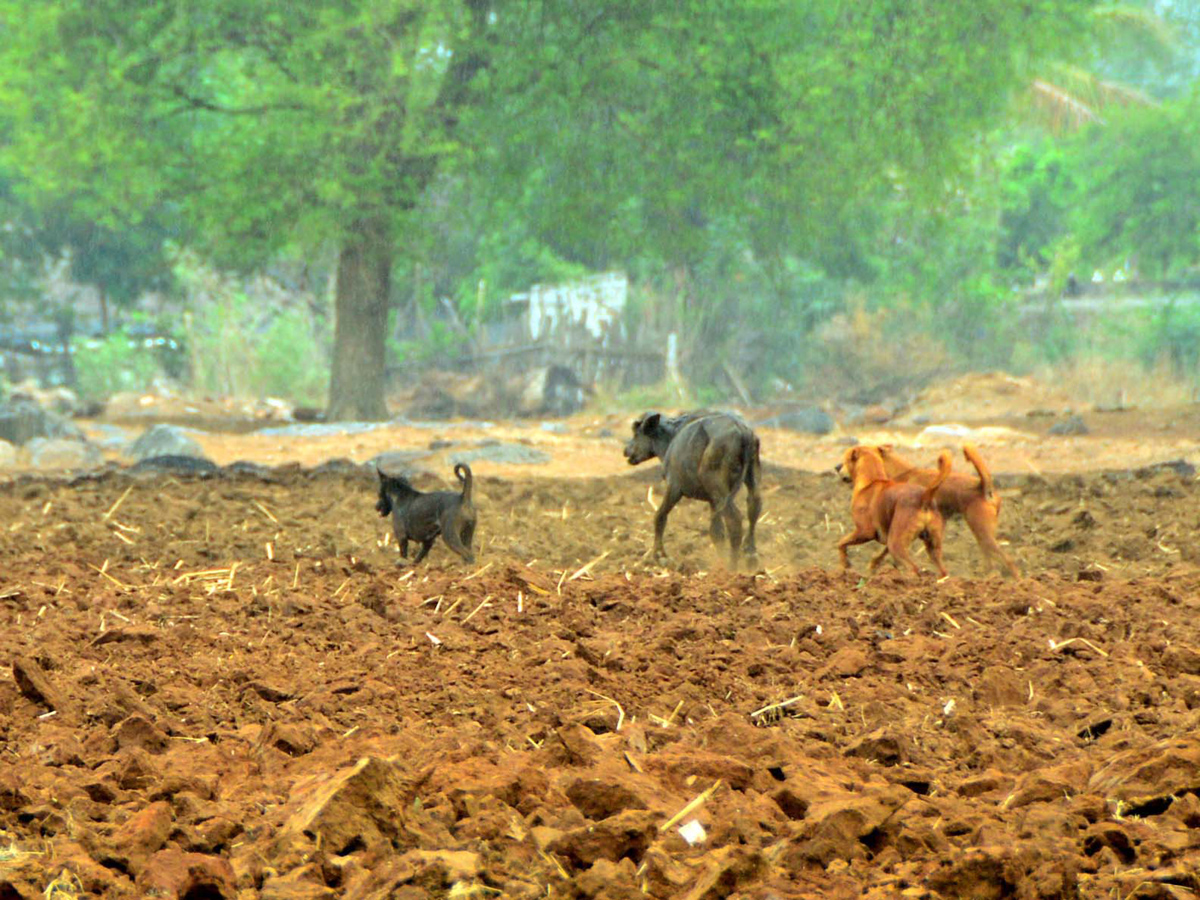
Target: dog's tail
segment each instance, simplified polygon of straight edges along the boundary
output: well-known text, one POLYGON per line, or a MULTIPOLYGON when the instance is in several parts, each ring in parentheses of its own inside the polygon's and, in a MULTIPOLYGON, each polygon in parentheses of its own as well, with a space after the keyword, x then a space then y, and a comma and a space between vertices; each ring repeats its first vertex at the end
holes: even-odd
POLYGON ((990 471, 982 459, 974 445, 965 443, 962 449, 964 456, 975 468, 980 479, 981 493, 986 500, 990 501, 994 500, 994 484, 990 471))
POLYGON ((938 475, 923 493, 921 500, 921 506, 927 509, 933 507, 934 495, 949 475, 952 467, 952 459, 949 451, 943 451, 940 455, 938 461, 938 475))
POLYGON ((468 465, 464 463, 459 463, 454 466, 454 472, 462 485, 462 498, 465 503, 470 503, 472 499, 473 475, 468 465))
POLYGON ((750 436, 753 445, 749 461, 745 468, 743 480, 748 489, 757 489, 761 476, 760 445, 760 440, 757 435, 751 434, 750 436))

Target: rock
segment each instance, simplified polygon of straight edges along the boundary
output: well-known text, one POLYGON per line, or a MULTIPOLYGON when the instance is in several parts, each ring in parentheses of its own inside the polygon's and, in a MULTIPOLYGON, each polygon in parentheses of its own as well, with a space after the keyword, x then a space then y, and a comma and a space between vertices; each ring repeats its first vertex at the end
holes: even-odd
POLYGON ((23 781, 11 769, 0 773, 0 811, 15 812, 31 801, 23 789, 23 781))
POLYGON ((549 845, 550 851, 567 857, 577 869, 589 867, 599 860, 604 859, 614 862, 627 857, 639 862, 658 832, 657 823, 662 817, 658 814, 643 810, 628 810, 590 825, 570 830, 549 845))
POLYGON ((404 855, 418 862, 418 868, 441 867, 444 871, 443 881, 446 887, 462 881, 468 881, 479 877, 483 870, 482 859, 478 853, 462 850, 430 850, 414 849, 404 855))
POLYGON ((383 452, 370 459, 366 465, 371 471, 373 477, 376 469, 382 470, 384 474, 398 476, 411 477, 426 470, 421 467, 414 465, 417 461, 427 459, 432 455, 430 451, 418 449, 410 450, 392 450, 383 452))
POLYGON ((196 456, 178 455, 154 455, 142 459, 129 468, 129 473, 135 475, 144 474, 167 473, 209 475, 218 471, 217 465, 208 459, 196 456))
POLYGON ((1086 789, 1123 805, 1123 815, 1151 815, 1169 808, 1174 797, 1200 792, 1200 737, 1187 737, 1160 742, 1147 748, 1140 748, 1116 754, 1090 778, 1086 789))
POLYGON ((857 676, 863 672, 869 664, 869 660, 865 651, 859 646, 852 644, 848 644, 834 653, 823 667, 817 673, 818 678, 831 675, 841 678, 857 676))
POLYGON ((161 772, 156 762, 142 747, 136 747, 130 750, 122 762, 117 774, 117 785, 123 790, 147 790, 162 779, 161 772))
POLYGON ((53 470, 64 469, 75 470, 96 468, 104 463, 102 452, 94 445, 81 439, 59 438, 32 438, 27 445, 32 467, 41 470, 53 470))
POLYGON ((744 791, 750 786, 754 776, 754 769, 740 760, 724 755, 697 750, 681 750, 669 749, 651 755, 644 761, 647 772, 666 772, 671 775, 670 786, 684 793, 695 791, 694 782, 698 779, 703 785, 719 779, 735 791, 744 791))
POLYGON ((14 679, 20 692, 30 700, 62 714, 71 711, 73 707, 69 700, 57 690, 39 664, 30 658, 20 656, 13 659, 12 668, 14 679))
POLYGON ((476 449, 458 452, 452 455, 452 464, 463 463, 473 463, 481 460, 502 464, 534 465, 548 463, 552 458, 548 453, 523 444, 507 442, 489 441, 476 449))
POLYGON ((1022 684, 1016 672, 1010 667, 1003 665, 993 665, 984 669, 977 681, 973 693, 976 702, 989 709, 1005 707, 1015 707, 1024 706, 1028 699, 1028 688, 1022 684))
POLYGON ((282 876, 269 876, 264 879, 259 900, 321 900, 337 897, 339 892, 326 886, 323 882, 320 866, 313 863, 296 868, 282 876))
POLYGON ((43 408, 33 400, 15 397, 0 401, 0 439, 16 446, 24 445, 36 438, 64 439, 73 438, 82 439, 82 432, 73 424, 64 418, 43 408))
POLYGON ((166 424, 157 424, 150 427, 130 445, 126 452, 126 456, 136 461, 146 460, 153 457, 176 456, 204 458, 205 454, 199 443, 180 427, 166 424))
POLYGON ((994 792, 1010 792, 1014 782, 1012 777, 994 769, 989 769, 980 774, 965 780, 958 786, 956 792, 963 797, 975 797, 994 792))
POLYGON ((736 890, 737 886, 754 878, 764 866, 761 854, 748 848, 737 846, 718 848, 706 857, 704 869, 681 900, 713 900, 725 897, 736 890))
POLYGON ((796 847, 797 863, 814 862, 824 866, 836 859, 850 860, 867 856, 867 848, 863 840, 890 821, 897 811, 915 796, 910 790, 897 786, 835 797, 811 803, 805 820, 804 839, 796 847))
POLYGON ((819 435, 829 434, 835 427, 834 421, 830 414, 816 407, 809 407, 785 411, 755 423, 759 427, 778 428, 810 434, 819 435))
POLYGON ((560 762, 567 765, 592 765, 603 755, 604 749, 592 731, 582 724, 573 724, 564 726, 556 730, 555 735, 558 739, 557 745, 550 748, 560 757, 560 762))
POLYGON ((889 766, 900 765, 908 759, 903 740, 891 733, 889 728, 883 727, 861 737, 848 746, 843 755, 878 761, 880 765, 889 766))
POLYGON ((1063 436, 1078 436, 1090 434, 1090 430, 1081 417, 1077 415, 1071 415, 1065 419, 1054 424, 1047 431, 1048 435, 1063 436))
POLYGON ((629 809, 647 809, 648 805, 640 792, 628 784, 626 779, 619 779, 615 777, 581 777, 573 780, 564 786, 566 795, 579 811, 590 819, 601 820, 629 809))
POLYGON ((368 757, 330 777, 309 783, 307 795, 301 792, 297 807, 285 821, 283 832, 294 836, 301 835, 315 842, 320 834, 321 845, 334 855, 341 855, 357 847, 366 849, 409 842, 406 831, 406 814, 419 787, 430 774, 430 770, 415 778, 407 777, 398 764, 378 758, 368 757))
POLYGON ((1089 856, 1094 856, 1103 847, 1110 847, 1125 866, 1135 863, 1137 855, 1135 844, 1123 826, 1115 822, 1100 822, 1089 827, 1083 839, 1083 852, 1089 856))
POLYGON ((0 469, 10 469, 15 467, 17 460, 17 454, 16 447, 8 441, 0 439, 0 469))
POLYGON ((927 876, 926 883, 941 895, 948 898, 975 898, 979 900, 999 900, 1006 897, 1017 897, 1019 887, 1026 882, 1024 867, 1015 860, 1007 849, 1002 847, 986 847, 982 848, 967 848, 964 852, 954 854, 948 859, 943 859, 940 867, 927 876))
POLYGON ((1164 672, 1167 676, 1190 675, 1200 675, 1200 652, 1194 648, 1181 644, 1171 644, 1164 649, 1161 660, 1164 672))
POLYGON ((1171 471, 1187 481, 1195 478, 1197 470, 1194 465, 1183 459, 1177 459, 1169 461, 1158 463, 1135 470, 1135 474, 1141 477, 1149 477, 1165 471, 1171 471))
POLYGON ((222 816, 219 816, 206 820, 196 826, 196 837, 195 846, 191 849, 203 853, 219 853, 225 851, 233 840, 244 832, 244 828, 240 823, 222 816))
POLYGON ((98 861, 105 865, 115 867, 137 877, 151 857, 164 846, 172 828, 172 815, 170 806, 166 802, 156 801, 132 816, 111 835, 107 850, 102 851, 98 861))
POLYGON ((135 714, 117 723, 112 730, 119 750, 138 748, 153 754, 162 753, 168 747, 168 736, 142 715, 135 714))
POLYGON ((602 859, 597 861, 588 869, 572 878, 570 896, 600 900, 645 900, 647 894, 643 892, 638 884, 636 867, 630 859, 623 859, 617 863, 602 859))
POLYGON ((1079 761, 1027 772, 1018 779, 1012 794, 1006 801, 1006 808, 1016 809, 1035 803, 1055 801, 1078 794, 1083 790, 1091 773, 1091 763, 1079 761))
POLYGON ((312 732, 311 728, 305 728, 289 723, 271 723, 263 732, 259 740, 260 745, 272 747, 292 757, 305 755, 313 750, 317 743, 316 736, 312 732))
POLYGON ((176 849, 164 849, 154 854, 147 862, 137 878, 136 884, 145 896, 163 897, 167 900, 181 900, 204 897, 208 900, 235 900, 237 893, 234 872, 228 861, 219 857, 187 852, 176 849))

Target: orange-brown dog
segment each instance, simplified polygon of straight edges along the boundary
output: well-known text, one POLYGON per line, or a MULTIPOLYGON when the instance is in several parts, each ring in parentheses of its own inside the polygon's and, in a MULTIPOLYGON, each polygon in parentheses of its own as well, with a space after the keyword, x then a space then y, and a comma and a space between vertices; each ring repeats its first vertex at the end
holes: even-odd
MULTIPOLYGON (((995 492, 991 473, 973 445, 968 444, 963 447, 963 455, 976 469, 978 477, 957 473, 950 475, 936 492, 935 501, 943 517, 948 519, 956 515, 962 515, 973 534, 984 556, 985 564, 989 570, 994 562, 1003 566, 1012 577, 1019 577, 1019 571, 1011 559, 1001 548, 996 537, 997 522, 1002 499, 995 492)), ((937 470, 917 468, 894 451, 891 445, 883 445, 876 448, 883 462, 887 476, 893 480, 927 486, 939 476, 937 470)))
POLYGON ((847 547, 872 541, 883 543, 885 548, 869 563, 873 573, 889 551, 897 561, 907 563, 917 575, 920 570, 909 554, 909 546, 917 536, 921 537, 940 574, 947 575, 942 556, 943 519, 934 503, 934 494, 951 472, 951 455, 947 451, 940 456, 938 475, 928 487, 889 480, 880 454, 873 448, 858 446, 848 449, 837 469, 853 487, 851 507, 855 530, 841 539, 838 544, 842 568, 850 568, 847 547))

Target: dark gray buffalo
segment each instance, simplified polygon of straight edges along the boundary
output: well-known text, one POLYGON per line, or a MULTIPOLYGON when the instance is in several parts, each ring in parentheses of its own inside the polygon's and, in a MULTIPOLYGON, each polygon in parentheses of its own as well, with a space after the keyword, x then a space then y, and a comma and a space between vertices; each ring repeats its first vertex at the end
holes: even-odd
POLYGON ((624 450, 628 462, 635 466, 656 456, 662 460, 663 475, 667 482, 666 495, 655 515, 655 535, 652 553, 656 559, 665 559, 663 536, 668 516, 680 499, 685 497, 708 502, 712 509, 710 536, 719 553, 724 538, 728 537, 731 567, 736 569, 742 542, 741 517, 733 502, 741 485, 746 484, 748 528, 744 549, 747 558, 756 557, 755 527, 761 513, 759 440, 747 423, 736 415, 701 410, 667 418, 655 411, 644 414, 633 423, 633 435, 624 450))

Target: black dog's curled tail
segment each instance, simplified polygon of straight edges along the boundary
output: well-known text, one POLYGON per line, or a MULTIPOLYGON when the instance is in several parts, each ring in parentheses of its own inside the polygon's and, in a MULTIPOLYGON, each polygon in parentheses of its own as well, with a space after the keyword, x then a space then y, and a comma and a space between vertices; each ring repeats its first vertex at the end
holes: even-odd
POLYGON ((462 485, 462 495, 464 502, 470 502, 473 483, 473 475, 468 465, 464 463, 459 463, 454 466, 454 472, 462 485))

